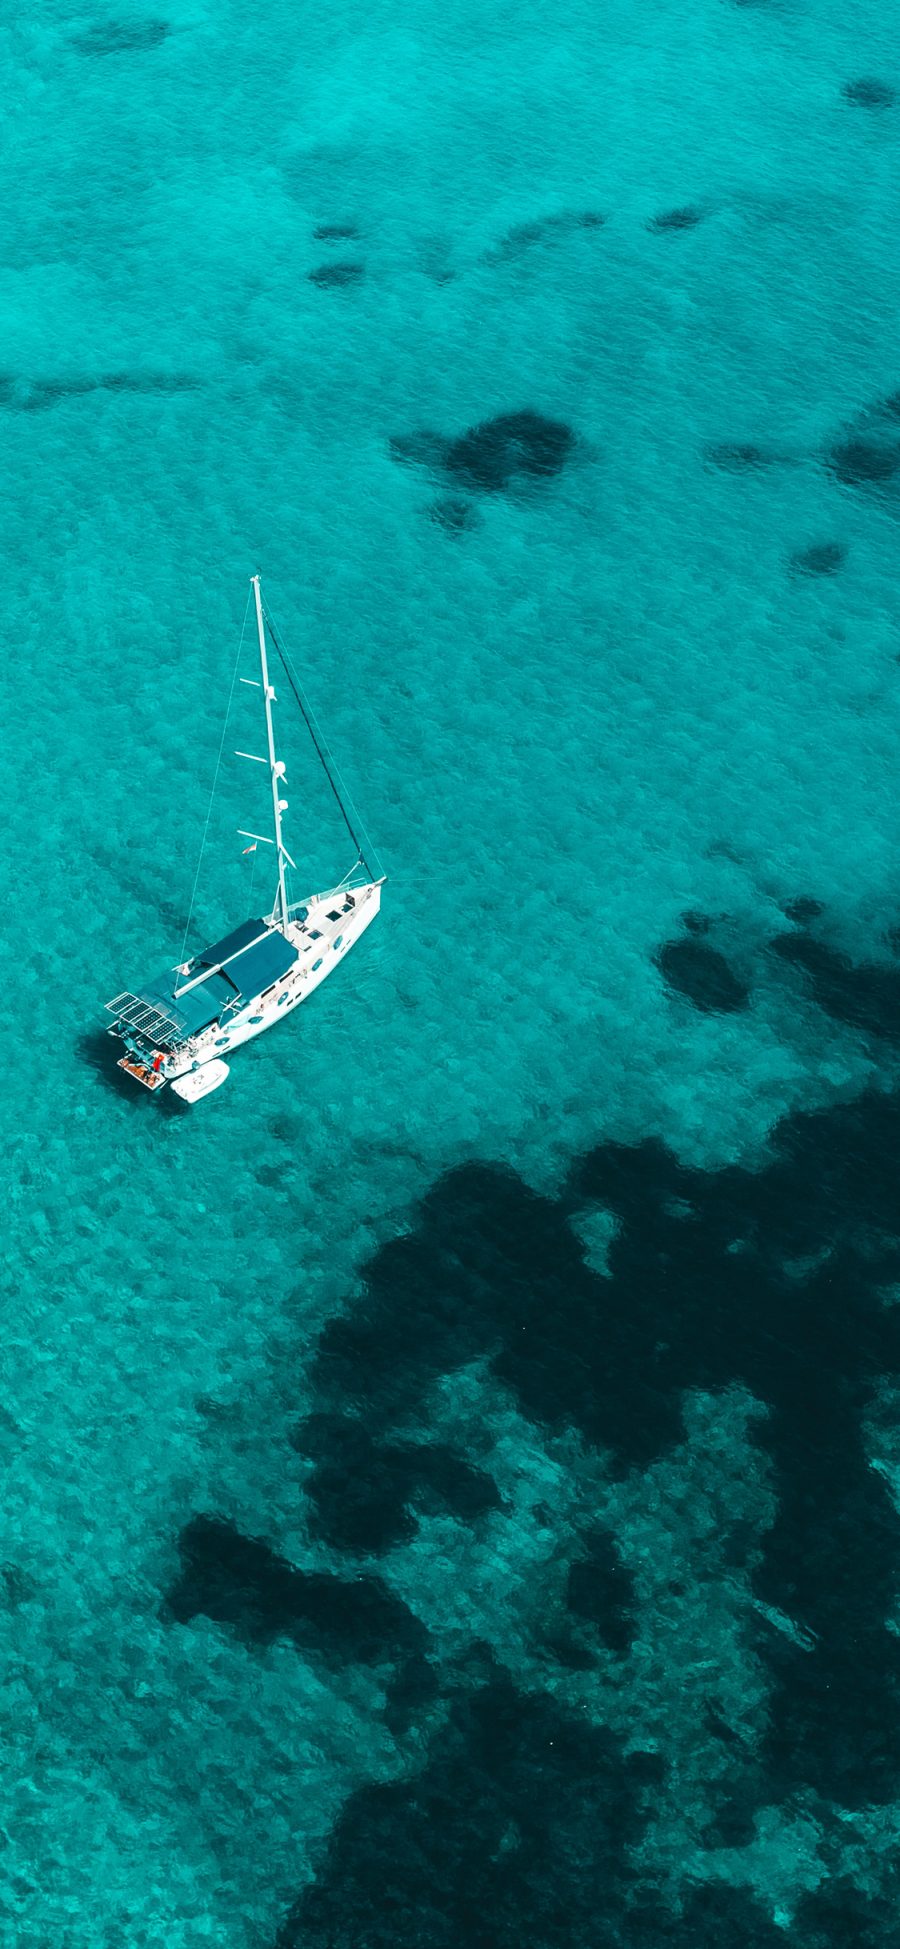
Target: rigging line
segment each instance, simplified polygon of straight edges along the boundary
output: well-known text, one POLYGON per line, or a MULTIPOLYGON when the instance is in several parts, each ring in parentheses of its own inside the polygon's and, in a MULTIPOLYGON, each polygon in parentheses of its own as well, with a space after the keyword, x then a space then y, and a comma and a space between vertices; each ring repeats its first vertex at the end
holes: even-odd
POLYGON ((319 731, 312 712, 303 695, 290 665, 287 654, 277 636, 270 615, 265 611, 265 619, 273 642, 308 730, 315 749, 339 807, 347 829, 357 850, 359 862, 367 866, 362 846, 348 814, 345 804, 333 774, 337 769, 326 750, 323 737, 319 731))
POLYGON ((237 654, 235 661, 213 781, 200 848, 180 957, 180 961, 184 963, 186 946, 193 913, 199 879, 222 758, 237 675, 243 650, 245 633, 252 595, 252 588, 248 595, 237 654))
POLYGON ((358 860, 372 877, 372 873, 361 842, 352 824, 334 777, 310 710, 306 704, 298 684, 295 679, 286 654, 274 629, 270 615, 264 610, 265 618, 273 643, 304 719, 315 749, 340 810, 345 824, 358 854, 358 860))

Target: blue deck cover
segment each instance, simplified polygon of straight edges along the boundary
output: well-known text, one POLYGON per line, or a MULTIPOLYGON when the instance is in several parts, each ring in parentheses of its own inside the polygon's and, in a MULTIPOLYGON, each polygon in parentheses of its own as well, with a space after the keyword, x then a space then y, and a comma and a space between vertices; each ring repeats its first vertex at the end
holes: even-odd
POLYGON ((187 1039, 218 1019, 227 1004, 237 999, 234 987, 222 974, 214 974, 176 1000, 175 989, 177 982, 184 986, 184 978, 170 971, 134 990, 136 998, 161 1011, 176 1027, 179 1040, 187 1039))
POLYGON ((251 1000, 287 972, 299 956, 280 930, 269 927, 263 918, 247 921, 217 942, 206 948, 196 958, 196 968, 207 966, 212 968, 227 962, 224 973, 244 1000, 251 1000))
POLYGON ((289 970, 298 958, 298 952, 278 929, 267 929, 264 919, 249 921, 197 956, 191 965, 195 975, 187 977, 172 969, 134 990, 135 998, 160 1011, 174 1024, 177 1041, 186 1040, 219 1019, 226 1008, 234 1010, 255 999, 289 970), (190 982, 204 966, 212 970, 204 980, 191 987, 190 982), (221 961, 227 961, 227 968, 216 968, 221 961))
POLYGON ((229 961, 226 971, 228 980, 235 985, 245 1000, 254 998, 284 975, 298 959, 298 951, 279 930, 271 930, 264 937, 229 961))
POLYGON ((215 943, 205 949, 194 958, 198 966, 215 967, 267 933, 267 922, 262 918, 249 920, 215 943))

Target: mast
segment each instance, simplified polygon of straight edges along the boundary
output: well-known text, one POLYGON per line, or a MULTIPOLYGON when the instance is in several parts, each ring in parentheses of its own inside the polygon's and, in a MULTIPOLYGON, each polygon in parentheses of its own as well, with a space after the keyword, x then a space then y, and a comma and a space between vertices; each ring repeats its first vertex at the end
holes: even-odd
POLYGON ((254 593, 258 633, 262 683, 264 694, 268 755, 272 792, 274 829, 278 863, 278 887, 277 910, 281 926, 286 927, 288 920, 288 907, 284 871, 284 851, 281 826, 281 813, 284 802, 280 796, 281 781, 284 775, 284 766, 277 761, 275 753, 272 710, 275 693, 269 682, 264 622, 260 590, 260 579, 258 573, 251 578, 254 593))

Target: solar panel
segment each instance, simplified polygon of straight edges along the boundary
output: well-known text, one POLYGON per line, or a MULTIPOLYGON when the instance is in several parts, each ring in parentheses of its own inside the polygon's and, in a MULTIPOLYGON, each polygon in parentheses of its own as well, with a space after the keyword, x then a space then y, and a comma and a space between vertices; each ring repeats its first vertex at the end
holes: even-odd
POLYGON ((149 1004, 146 1000, 125 991, 105 1006, 117 1019, 151 1040, 170 1040, 179 1034, 179 1024, 162 1010, 149 1004))

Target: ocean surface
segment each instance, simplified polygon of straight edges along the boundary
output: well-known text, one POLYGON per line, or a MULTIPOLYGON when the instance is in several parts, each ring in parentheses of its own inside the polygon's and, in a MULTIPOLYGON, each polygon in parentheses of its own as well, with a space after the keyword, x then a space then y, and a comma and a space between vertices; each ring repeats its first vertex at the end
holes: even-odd
MULTIPOLYGON (((5 1297, 0 1398, 0 1936, 16 1949, 803 1949, 895 1942, 900 1811, 900 897, 900 342, 900 64, 891 12, 867 0, 611 0, 604 8, 338 1, 322 8, 188 4, 152 14, 40 3, 3 27, 2 430, 5 1297), (306 1009, 236 1058, 226 1088, 191 1112, 123 1084, 103 1029, 106 998, 179 958, 250 582, 255 569, 389 878, 381 918, 306 1009)), ((227 745, 188 937, 194 949, 258 910, 272 889, 234 829, 265 817, 230 751, 260 731, 248 725, 227 745)), ((289 698, 279 698, 297 897, 351 865, 335 807, 289 698)))

